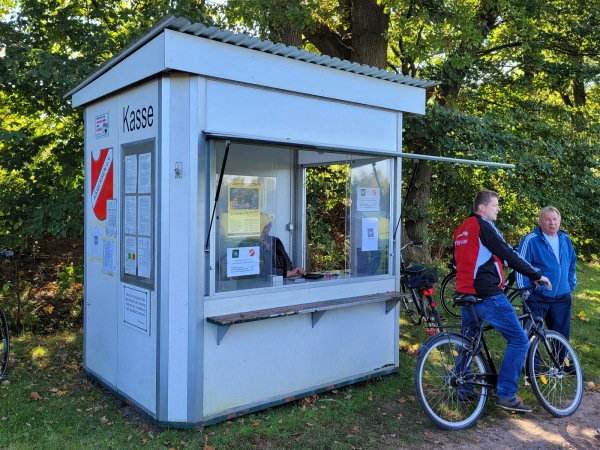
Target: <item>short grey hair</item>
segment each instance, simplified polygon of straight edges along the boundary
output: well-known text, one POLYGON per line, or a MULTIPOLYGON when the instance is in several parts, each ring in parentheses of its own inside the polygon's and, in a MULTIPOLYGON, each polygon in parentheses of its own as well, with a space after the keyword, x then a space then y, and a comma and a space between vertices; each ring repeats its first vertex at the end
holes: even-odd
POLYGON ((488 190, 482 190, 477 193, 474 200, 473 205, 473 211, 476 212, 480 204, 487 205, 491 202, 492 198, 499 198, 498 193, 488 190))
POLYGON ((561 214, 559 210, 556 207, 552 206, 546 206, 541 209, 538 215, 538 222, 540 222, 544 215, 548 213, 555 213, 558 215, 559 221, 561 218, 561 214))

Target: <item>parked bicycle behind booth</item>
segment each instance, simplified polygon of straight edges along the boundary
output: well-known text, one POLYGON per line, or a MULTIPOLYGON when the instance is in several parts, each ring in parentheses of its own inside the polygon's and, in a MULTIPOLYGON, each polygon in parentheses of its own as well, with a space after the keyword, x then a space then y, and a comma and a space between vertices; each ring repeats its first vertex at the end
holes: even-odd
MULTIPOLYGON (((436 268, 412 263, 406 265, 401 255, 401 290, 405 294, 402 298, 402 305, 406 315, 414 324, 419 325, 424 322, 427 326, 427 330, 428 334, 433 334, 438 329, 442 329, 443 325, 441 317, 434 297, 435 291, 434 286, 438 279, 436 268)), ((414 242, 410 241, 401 248, 401 253, 408 247, 417 246, 421 246, 422 242, 414 242)))
MULTIPOLYGON (((450 271, 443 279, 440 286, 440 302, 443 310, 449 317, 453 318, 460 319, 461 315, 461 309, 453 303, 453 297, 456 290, 456 267, 452 261, 447 263, 447 267, 450 271)), ((504 292, 511 303, 519 296, 519 291, 516 286, 516 274, 514 270, 510 269, 504 282, 504 292)), ((512 247, 516 250, 518 247, 512 247)))

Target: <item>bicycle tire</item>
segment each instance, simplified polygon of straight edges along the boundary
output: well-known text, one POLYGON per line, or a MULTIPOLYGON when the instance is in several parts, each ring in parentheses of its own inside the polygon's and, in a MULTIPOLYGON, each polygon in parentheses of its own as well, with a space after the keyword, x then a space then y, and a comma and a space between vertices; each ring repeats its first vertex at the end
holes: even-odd
POLYGON ((583 394, 583 377, 582 368, 578 357, 574 349, 565 337, 553 330, 545 330, 546 340, 538 336, 533 339, 527 357, 528 374, 535 374, 529 380, 534 394, 543 408, 555 417, 566 417, 572 415, 578 408, 581 402, 583 394), (553 355, 560 362, 560 366, 556 367, 553 361, 553 355))
POLYGON ((0 308, 0 380, 5 379, 8 366, 9 352, 9 333, 8 324, 4 312, 2 308, 0 308))
POLYGON ((442 318, 436 303, 434 299, 430 297, 424 295, 422 303, 423 307, 423 316, 429 326, 437 327, 439 331, 443 331, 443 327, 442 318))
MULTIPOLYGON (((421 347, 415 370, 414 380, 416 396, 425 413, 435 424, 444 429, 455 430, 468 428, 475 424, 485 409, 488 398, 488 388, 480 385, 464 385, 473 387, 473 398, 461 398, 456 381, 465 376, 466 370, 457 373, 456 359, 463 350, 471 348, 471 342, 462 336, 454 333, 439 333, 428 339, 421 347)), ((470 367, 471 376, 489 372, 487 363, 480 353, 474 357, 470 367)))
POLYGON ((442 282, 440 289, 440 296, 442 308, 444 309, 449 316, 456 318, 461 318, 461 311, 460 307, 455 306, 452 299, 456 290, 456 272, 451 272, 446 275, 442 282))
POLYGON ((441 316, 438 307, 429 305, 429 316, 428 314, 430 324, 437 326, 440 331, 443 331, 443 325, 441 316), (431 318, 433 318, 433 324, 431 318))
POLYGON ((408 289, 402 284, 402 292, 407 295, 402 297, 402 304, 406 312, 406 316, 410 319, 412 323, 416 325, 420 325, 422 321, 422 307, 420 301, 420 297, 415 293, 414 289, 408 289))

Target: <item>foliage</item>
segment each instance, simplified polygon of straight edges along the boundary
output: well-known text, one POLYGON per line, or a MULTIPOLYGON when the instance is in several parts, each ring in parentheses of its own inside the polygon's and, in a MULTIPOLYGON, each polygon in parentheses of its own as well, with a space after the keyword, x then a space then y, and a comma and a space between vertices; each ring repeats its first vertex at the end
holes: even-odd
POLYGON ((307 234, 307 240, 309 247, 307 258, 307 271, 323 271, 340 269, 349 266, 349 255, 347 237, 347 229, 349 201, 350 167, 346 165, 332 165, 334 166, 310 168, 306 170, 307 234))
POLYGON ((83 127, 81 111, 72 108, 68 99, 63 97, 70 89, 168 13, 180 14, 191 19, 213 23, 206 13, 210 8, 204 1, 185 0, 176 2, 99 2, 55 0, 49 1, 31 0, 13 1, 1 0, 2 19, 0 28, 0 246, 31 250, 34 241, 46 235, 63 238, 81 233, 83 222, 83 127))
POLYGON ((83 320, 83 266, 81 261, 65 263, 64 261, 56 263, 57 258, 44 257, 39 254, 34 261, 29 255, 16 254, 14 259, 0 261, 0 302, 10 320, 13 333, 33 332, 38 333, 47 333, 59 330, 76 328, 82 326, 83 320))

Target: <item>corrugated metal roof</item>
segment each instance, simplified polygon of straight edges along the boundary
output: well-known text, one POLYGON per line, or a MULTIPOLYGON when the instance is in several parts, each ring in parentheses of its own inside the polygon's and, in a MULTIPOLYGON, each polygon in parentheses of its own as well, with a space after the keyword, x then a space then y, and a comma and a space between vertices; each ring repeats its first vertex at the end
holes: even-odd
POLYGON ((87 79, 64 96, 69 97, 102 75, 159 34, 164 30, 168 29, 254 50, 294 59, 323 66, 406 85, 422 88, 428 88, 436 86, 438 82, 414 78, 390 72, 370 66, 306 51, 295 47, 260 39, 243 34, 222 30, 214 26, 208 27, 201 23, 192 23, 186 18, 169 15, 160 21, 144 35, 135 41, 89 76, 87 79))
POLYGON ((435 87, 439 82, 418 79, 390 72, 370 66, 344 60, 334 57, 309 52, 305 50, 279 43, 274 43, 268 40, 262 40, 258 38, 223 30, 216 27, 208 27, 200 23, 191 23, 188 19, 171 16, 169 22, 162 27, 165 28, 247 48, 337 69, 407 85, 424 88, 435 87))

